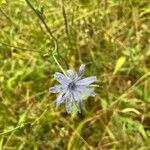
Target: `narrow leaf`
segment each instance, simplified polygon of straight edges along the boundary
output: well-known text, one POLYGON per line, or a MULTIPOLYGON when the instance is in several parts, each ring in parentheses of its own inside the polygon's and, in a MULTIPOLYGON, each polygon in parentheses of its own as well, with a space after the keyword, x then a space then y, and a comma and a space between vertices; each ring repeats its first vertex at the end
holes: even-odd
POLYGON ((115 67, 113 74, 114 75, 116 75, 118 73, 125 62, 126 61, 126 57, 125 56, 121 56, 117 61, 115 67))
POLYGON ((138 115, 142 114, 137 110, 133 108, 125 108, 127 109, 123 109, 122 112, 125 113, 129 112, 133 112, 138 115))

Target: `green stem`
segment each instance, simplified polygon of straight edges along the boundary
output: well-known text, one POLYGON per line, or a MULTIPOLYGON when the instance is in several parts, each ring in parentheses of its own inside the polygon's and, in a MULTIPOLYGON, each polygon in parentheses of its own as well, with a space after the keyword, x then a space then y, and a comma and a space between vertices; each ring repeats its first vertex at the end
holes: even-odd
POLYGON ((10 133, 14 132, 15 130, 23 128, 24 126, 29 124, 30 125, 32 123, 28 122, 23 124, 22 124, 18 126, 17 126, 14 128, 10 130, 6 131, 0 133, 0 136, 10 133))
POLYGON ((52 32, 43 18, 43 17, 33 6, 29 0, 25 0, 30 7, 35 13, 42 22, 44 25, 49 34, 56 43, 57 41, 58 40, 54 37, 52 32))
POLYGON ((25 0, 30 7, 35 13, 42 22, 48 32, 50 36, 54 41, 54 45, 55 45, 53 52, 53 54, 52 54, 54 59, 56 63, 67 78, 68 78, 68 77, 64 70, 59 63, 56 58, 54 53, 57 52, 57 54, 61 57, 59 54, 58 49, 58 43, 56 38, 54 37, 52 32, 45 21, 43 17, 38 10, 36 10, 29 0, 25 0))
POLYGON ((56 56, 55 58, 55 54, 53 54, 53 57, 56 63, 60 69, 66 77, 67 79, 68 77, 66 73, 62 67, 61 66, 59 62, 58 63, 56 56))

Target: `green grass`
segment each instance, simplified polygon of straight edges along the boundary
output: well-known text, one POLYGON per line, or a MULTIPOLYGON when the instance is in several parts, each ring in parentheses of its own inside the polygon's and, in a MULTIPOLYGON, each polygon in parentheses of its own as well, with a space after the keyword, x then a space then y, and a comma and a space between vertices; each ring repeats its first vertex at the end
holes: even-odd
POLYGON ((146 150, 150 149, 150 4, 148 0, 66 0, 12 0, 1 0, 0 3, 0 150, 110 150, 146 150), (97 83, 100 87, 93 89, 97 95, 95 98, 91 97, 86 97, 86 109, 80 114, 74 114, 68 115, 65 110, 65 104, 61 105, 58 109, 54 106, 57 95, 49 93, 49 88, 57 83, 53 76, 56 71, 61 71, 56 61, 60 64, 63 69, 73 68, 77 71, 81 64, 86 64, 86 71, 85 76, 96 75, 98 79, 97 83))

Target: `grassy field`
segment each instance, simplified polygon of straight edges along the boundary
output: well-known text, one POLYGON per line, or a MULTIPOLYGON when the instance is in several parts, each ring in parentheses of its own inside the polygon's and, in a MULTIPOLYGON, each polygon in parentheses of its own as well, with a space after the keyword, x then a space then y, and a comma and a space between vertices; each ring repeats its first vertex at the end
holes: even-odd
POLYGON ((150 0, 0 0, 0 150, 150 150, 150 0), (55 102, 57 95, 49 92, 49 87, 58 84, 53 75, 56 71, 61 72, 60 65, 65 71, 71 67, 78 72, 78 69, 81 64, 86 64, 86 69, 84 77, 96 75, 98 87, 92 89, 96 92, 96 97, 85 97, 85 102, 86 108, 80 114, 74 110, 71 114, 66 113, 64 104, 57 108, 55 102))

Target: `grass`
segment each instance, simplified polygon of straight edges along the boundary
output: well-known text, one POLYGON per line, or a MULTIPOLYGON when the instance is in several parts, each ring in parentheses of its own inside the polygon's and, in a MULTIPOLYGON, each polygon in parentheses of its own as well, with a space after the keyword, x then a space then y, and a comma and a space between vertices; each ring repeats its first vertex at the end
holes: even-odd
POLYGON ((125 0, 74 0, 70 1, 40 0, 2 0, 0 3, 0 98, 0 150, 85 150, 105 150, 109 149, 116 150, 146 150, 150 149, 150 50, 150 3, 146 0, 125 0), (85 97, 86 109, 80 114, 73 113, 69 116, 65 110, 65 105, 61 105, 58 109, 55 106, 55 100, 57 95, 49 93, 49 88, 57 83, 53 76, 56 71, 63 71, 73 67, 77 71, 82 63, 86 64, 86 71, 85 76, 96 75, 98 79, 97 83, 100 87, 93 89, 97 95, 95 98, 89 97, 85 97))

